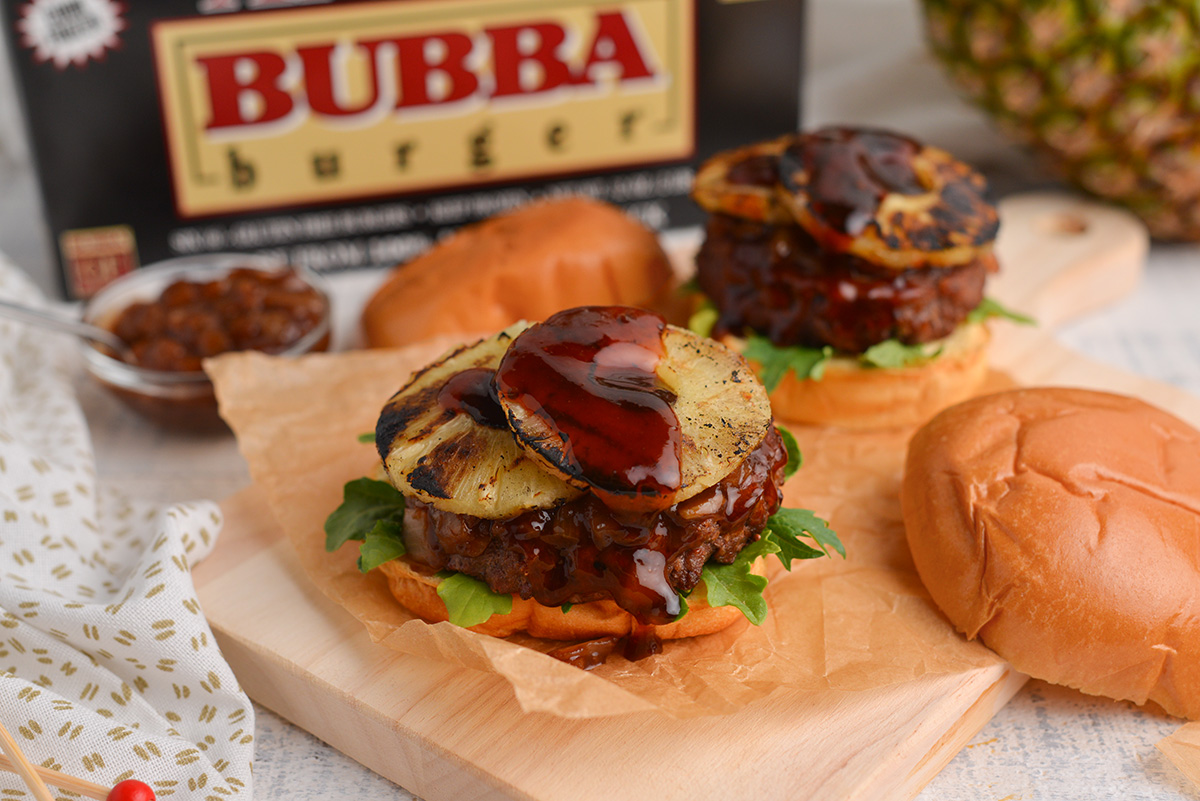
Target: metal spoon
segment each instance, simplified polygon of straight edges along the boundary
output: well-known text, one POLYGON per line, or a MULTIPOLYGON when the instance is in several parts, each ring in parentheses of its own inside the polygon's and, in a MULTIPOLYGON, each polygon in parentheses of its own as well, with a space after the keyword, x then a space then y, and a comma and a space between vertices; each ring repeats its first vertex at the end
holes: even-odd
POLYGON ((132 351, 124 341, 108 330, 59 314, 6 301, 0 299, 0 316, 6 317, 52 330, 74 334, 94 343, 101 345, 115 352, 122 361, 134 363, 136 360, 132 351))

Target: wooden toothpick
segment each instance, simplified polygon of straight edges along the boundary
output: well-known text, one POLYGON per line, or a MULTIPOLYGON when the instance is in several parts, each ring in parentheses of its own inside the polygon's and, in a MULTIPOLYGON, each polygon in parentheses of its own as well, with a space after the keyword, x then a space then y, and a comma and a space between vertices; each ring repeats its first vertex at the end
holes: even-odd
POLYGON ((0 748, 7 757, 7 761, 11 766, 7 768, 18 774, 26 784, 37 801, 55 801, 47 786, 39 775, 38 770, 25 756, 10 733, 0 724, 0 748))
MULTIPOLYGON (((73 792, 89 798, 105 801, 110 793, 110 788, 48 768, 33 766, 35 771, 45 784, 73 792)), ((17 772, 15 766, 6 756, 0 755, 0 770, 6 771, 17 772)))
POLYGON ((114 789, 52 769, 33 765, 23 753, 10 733, 0 723, 0 771, 9 771, 17 773, 30 789, 36 801, 55 801, 46 784, 99 801, 122 799, 142 799, 146 801, 153 801, 155 795, 151 787, 142 782, 131 779, 120 782, 114 789))

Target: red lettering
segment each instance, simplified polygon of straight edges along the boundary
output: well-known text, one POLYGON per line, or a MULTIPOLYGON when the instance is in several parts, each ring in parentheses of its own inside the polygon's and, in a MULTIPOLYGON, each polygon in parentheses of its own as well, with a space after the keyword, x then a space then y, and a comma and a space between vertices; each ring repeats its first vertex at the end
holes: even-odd
POLYGON ((498 97, 546 92, 571 82, 573 77, 569 68, 558 56, 556 51, 566 39, 566 33, 562 26, 554 23, 538 23, 498 28, 490 28, 486 30, 492 44, 495 89, 493 96, 498 97), (522 86, 522 65, 531 63, 540 68, 540 80, 530 86, 522 86), (520 39, 523 32, 537 36, 537 45, 529 52, 521 52, 520 39))
POLYGON ((620 67, 619 81, 650 77, 654 74, 645 63, 640 50, 624 16, 621 12, 606 12, 597 15, 597 27, 588 56, 579 74, 578 82, 594 82, 591 71, 595 65, 603 63, 614 63, 620 67))
MULTIPOLYGON (((435 33, 303 46, 288 57, 273 50, 199 57, 195 60, 207 76, 208 102, 207 130, 258 125, 282 119, 295 112, 300 86, 282 86, 290 62, 302 70, 304 99, 315 116, 333 118, 359 115, 382 105, 393 105, 396 110, 459 102, 482 92, 473 54, 476 38, 460 30, 435 33), (344 48, 360 48, 352 52, 369 60, 363 73, 369 86, 360 90, 354 100, 339 93, 352 83, 344 48), (391 82, 381 80, 381 69, 394 71, 395 96, 383 97, 391 82), (394 63, 380 65, 380 60, 394 52, 394 63)), ((591 41, 583 60, 565 61, 562 51, 570 32, 559 22, 544 21, 484 28, 491 52, 492 98, 531 95, 610 78, 615 82, 652 78, 655 74, 643 53, 629 19, 619 11, 597 13, 591 41)))
POLYGON ((400 95, 396 105, 396 109, 440 103, 449 103, 464 99, 477 91, 479 84, 478 78, 466 65, 466 59, 470 55, 473 44, 471 38, 465 34, 451 32, 360 43, 364 45, 376 45, 391 41, 397 48, 398 83, 400 95), (434 99, 431 94, 431 78, 439 73, 448 81, 448 88, 444 95, 434 99), (440 42, 446 51, 440 61, 431 64, 427 59, 427 43, 440 42))
POLYGON ((352 107, 345 106, 337 99, 333 83, 335 45, 322 45, 300 48, 297 51, 303 65, 305 86, 309 107, 317 114, 336 117, 359 114, 374 106, 379 98, 379 85, 376 52, 379 43, 365 43, 369 64, 370 95, 364 102, 352 107))
POLYGON ((207 70, 209 97, 209 120, 205 129, 213 129, 270 122, 287 116, 295 106, 291 96, 279 86, 279 80, 286 68, 285 58, 274 52, 253 52, 233 55, 201 57, 196 60, 207 70), (255 93, 262 101, 257 114, 251 117, 244 115, 242 99, 248 93, 255 93), (244 83, 238 76, 238 63, 253 63, 255 74, 244 83))

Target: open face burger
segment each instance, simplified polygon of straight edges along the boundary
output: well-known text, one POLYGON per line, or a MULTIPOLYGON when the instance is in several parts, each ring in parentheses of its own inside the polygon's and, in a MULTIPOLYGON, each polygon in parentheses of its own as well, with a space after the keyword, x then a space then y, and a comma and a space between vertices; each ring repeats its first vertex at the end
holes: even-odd
POLYGON ((997 211, 987 198, 984 176, 944 151, 889 131, 838 127, 791 135, 717 155, 700 167, 692 197, 711 214, 697 259, 696 285, 708 300, 695 318, 696 327, 735 345, 753 362, 771 392, 771 403, 780 417, 801 422, 864 427, 917 423, 974 392, 986 375, 987 316, 1009 313, 984 297, 985 279, 997 269, 993 246, 998 227, 997 211))
POLYGON ((445 620, 499 637, 523 630, 536 637, 588 643, 557 655, 587 665, 621 643, 630 658, 656 652, 660 640, 704 634, 725 628, 743 614, 758 623, 767 612, 755 560, 774 553, 790 568, 793 559, 820 556, 842 547, 823 522, 804 510, 781 509, 782 485, 799 456, 789 435, 775 428, 765 390, 742 358, 719 343, 667 324, 654 313, 626 307, 580 307, 557 313, 540 324, 521 323, 452 353, 414 375, 382 408, 374 436, 386 482, 363 478, 347 485, 344 504, 326 521, 327 549, 360 539, 360 569, 381 569, 398 601, 427 621, 445 620))

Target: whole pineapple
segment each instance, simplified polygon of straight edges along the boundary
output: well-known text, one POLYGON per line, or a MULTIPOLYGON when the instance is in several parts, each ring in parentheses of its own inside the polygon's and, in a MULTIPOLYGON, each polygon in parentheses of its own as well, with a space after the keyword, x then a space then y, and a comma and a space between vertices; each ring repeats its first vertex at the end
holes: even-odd
POLYGON ((972 99, 993 114, 1006 133, 1048 155, 1065 177, 1091 193, 1123 204, 1141 217, 1158 238, 1200 240, 1200 0, 923 0, 929 45, 944 63, 953 81, 972 99))

